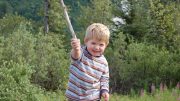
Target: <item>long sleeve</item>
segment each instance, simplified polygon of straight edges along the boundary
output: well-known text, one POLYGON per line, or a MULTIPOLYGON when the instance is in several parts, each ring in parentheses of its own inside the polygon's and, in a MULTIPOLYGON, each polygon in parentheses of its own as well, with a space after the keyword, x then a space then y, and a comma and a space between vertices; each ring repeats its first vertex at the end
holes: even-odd
POLYGON ((100 80, 101 84, 101 92, 107 91, 108 93, 109 91, 109 70, 107 66, 106 70, 102 75, 100 80))

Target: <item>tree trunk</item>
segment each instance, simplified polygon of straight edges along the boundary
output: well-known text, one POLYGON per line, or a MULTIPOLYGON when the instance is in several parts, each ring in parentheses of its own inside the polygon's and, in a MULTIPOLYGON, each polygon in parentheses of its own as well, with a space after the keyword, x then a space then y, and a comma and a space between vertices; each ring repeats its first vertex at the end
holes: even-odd
POLYGON ((48 17, 49 19, 48 15, 49 5, 50 5, 48 0, 44 0, 44 14, 45 12, 44 17, 44 32, 47 33, 49 32, 49 28, 48 17))

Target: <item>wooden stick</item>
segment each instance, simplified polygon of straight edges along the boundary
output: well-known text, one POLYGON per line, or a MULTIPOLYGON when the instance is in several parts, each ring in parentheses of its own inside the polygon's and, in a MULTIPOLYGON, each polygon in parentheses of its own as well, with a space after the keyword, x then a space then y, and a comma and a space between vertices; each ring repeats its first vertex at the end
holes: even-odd
POLYGON ((68 24, 68 26, 71 32, 72 37, 75 38, 76 38, 76 35, 74 31, 71 23, 68 15, 66 7, 63 0, 60 0, 61 3, 64 10, 64 14, 67 22, 68 24))

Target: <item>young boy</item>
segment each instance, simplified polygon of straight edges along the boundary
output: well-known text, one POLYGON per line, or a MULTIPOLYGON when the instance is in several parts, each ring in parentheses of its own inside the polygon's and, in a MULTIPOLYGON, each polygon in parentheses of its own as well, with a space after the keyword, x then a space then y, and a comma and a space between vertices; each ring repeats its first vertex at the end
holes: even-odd
POLYGON ((83 47, 80 46, 80 40, 78 39, 72 39, 71 42, 72 49, 71 54, 71 60, 72 60, 69 70, 70 68, 70 74, 69 78, 68 87, 66 91, 66 96, 68 100, 69 101, 99 101, 103 97, 105 101, 109 101, 109 70, 107 61, 103 54, 105 49, 107 46, 109 42, 110 32, 108 28, 104 25, 99 23, 94 23, 87 28, 86 33, 84 40, 85 46, 83 47))

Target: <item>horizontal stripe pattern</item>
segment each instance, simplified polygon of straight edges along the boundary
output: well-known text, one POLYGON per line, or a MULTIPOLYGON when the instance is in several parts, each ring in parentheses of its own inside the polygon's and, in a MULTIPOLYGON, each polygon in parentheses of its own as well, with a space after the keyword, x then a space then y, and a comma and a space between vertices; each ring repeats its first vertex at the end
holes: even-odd
POLYGON ((80 70, 80 71, 84 72, 84 73, 89 75, 90 76, 95 77, 93 78, 99 79, 99 77, 98 76, 93 74, 93 73, 90 72, 85 70, 79 66, 77 66, 79 65, 75 63, 71 64, 80 70))
POLYGON ((70 74, 69 78, 68 87, 66 91, 66 97, 71 100, 84 101, 82 100, 88 101, 92 101, 99 100, 100 98, 100 91, 102 88, 105 89, 109 90, 109 71, 107 62, 104 56, 96 57, 91 56, 88 51, 84 48, 81 49, 82 53, 81 54, 81 58, 76 60, 72 59, 73 60, 70 66, 70 74))

